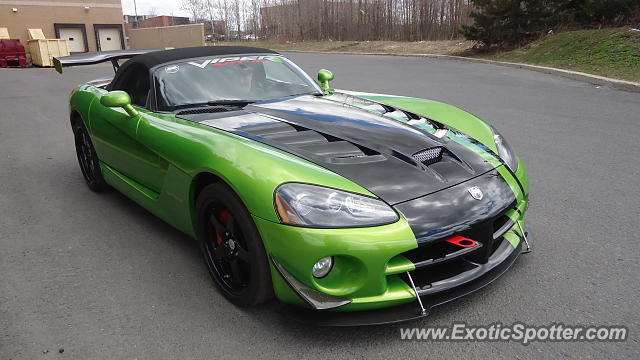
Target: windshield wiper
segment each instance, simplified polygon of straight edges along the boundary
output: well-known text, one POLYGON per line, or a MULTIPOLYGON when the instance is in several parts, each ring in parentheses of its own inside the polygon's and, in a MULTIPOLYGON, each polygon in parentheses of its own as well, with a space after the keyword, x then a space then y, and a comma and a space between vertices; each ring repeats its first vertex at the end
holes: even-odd
POLYGON ((239 106, 243 107, 249 104, 256 102, 255 100, 250 100, 230 99, 225 99, 223 100, 216 100, 207 102, 207 105, 213 105, 211 106, 220 105, 230 105, 239 106))
POLYGON ((313 91, 309 92, 306 92, 297 94, 287 95, 290 96, 299 96, 308 95, 312 95, 317 97, 318 96, 324 96, 325 94, 321 92, 313 91))

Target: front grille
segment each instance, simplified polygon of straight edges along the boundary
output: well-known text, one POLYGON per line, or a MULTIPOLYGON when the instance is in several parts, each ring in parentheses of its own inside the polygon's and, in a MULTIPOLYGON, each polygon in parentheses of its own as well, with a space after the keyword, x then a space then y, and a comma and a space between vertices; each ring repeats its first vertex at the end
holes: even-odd
POLYGON ((412 155, 415 160, 427 166, 436 163, 442 159, 442 154, 443 150, 442 147, 435 147, 420 151, 412 155))
POLYGON ((484 246, 480 243, 476 243, 476 247, 470 247, 464 248, 446 241, 441 241, 428 245, 430 246, 420 246, 417 248, 403 253, 404 256, 414 263, 416 268, 426 267, 430 267, 457 259, 461 257, 468 256, 472 253, 480 250, 484 246))
POLYGON ((503 234, 513 227, 514 223, 506 214, 510 210, 514 208, 515 202, 499 215, 474 225, 471 228, 460 233, 451 235, 434 242, 420 243, 418 248, 403 253, 402 255, 406 257, 417 266, 415 268, 426 267, 432 267, 447 262, 458 259, 465 259, 479 263, 484 263, 495 251, 503 240, 503 234), (445 241, 454 236, 463 236, 477 241, 479 246, 472 248, 463 248, 445 241))
POLYGON ((493 236, 494 239, 500 238, 502 236, 515 225, 515 222, 505 214, 503 214, 495 219, 493 223, 493 227, 494 231, 493 236))
MULTIPOLYGON (((476 264, 469 262, 462 258, 459 258, 452 261, 450 261, 427 268, 423 268, 417 269, 411 272, 411 276, 418 291, 425 291, 431 288, 432 284, 446 280, 456 276, 466 271, 472 270, 478 267, 476 264)), ((410 283, 405 272, 401 277, 408 284, 410 283)))

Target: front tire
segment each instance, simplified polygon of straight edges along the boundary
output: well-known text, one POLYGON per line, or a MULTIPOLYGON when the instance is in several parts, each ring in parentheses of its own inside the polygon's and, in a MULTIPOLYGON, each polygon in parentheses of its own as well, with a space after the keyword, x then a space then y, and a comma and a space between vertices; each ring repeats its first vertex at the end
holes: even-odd
POLYGON ((101 172, 99 161, 88 132, 81 120, 74 128, 74 134, 77 158, 84 178, 87 185, 93 192, 104 192, 110 188, 106 182, 101 172))
POLYGON ((227 185, 220 183, 213 183, 202 189, 196 201, 198 239, 200 243, 205 262, 211 276, 225 297, 231 302, 238 306, 245 307, 254 306, 265 302, 273 298, 273 290, 269 266, 265 249, 262 240, 250 214, 236 194, 227 185))

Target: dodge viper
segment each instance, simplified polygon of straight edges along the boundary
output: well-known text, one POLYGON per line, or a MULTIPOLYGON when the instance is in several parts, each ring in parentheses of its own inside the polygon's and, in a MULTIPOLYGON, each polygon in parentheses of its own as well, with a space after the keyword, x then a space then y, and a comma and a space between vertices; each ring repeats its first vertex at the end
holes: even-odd
POLYGON ((317 82, 287 58, 272 50, 247 47, 212 46, 195 48, 122 51, 78 54, 54 59, 56 69, 112 61, 116 76, 78 85, 70 95, 70 122, 80 168, 89 188, 97 193, 114 188, 174 227, 198 240, 208 271, 220 291, 230 302, 239 306, 254 306, 276 298, 295 313, 323 324, 347 325, 387 323, 426 316, 431 308, 480 289, 502 275, 521 254, 532 250, 532 236, 523 222, 529 195, 526 168, 504 137, 485 121, 459 108, 439 102, 417 98, 331 89, 332 72, 320 69, 317 82))

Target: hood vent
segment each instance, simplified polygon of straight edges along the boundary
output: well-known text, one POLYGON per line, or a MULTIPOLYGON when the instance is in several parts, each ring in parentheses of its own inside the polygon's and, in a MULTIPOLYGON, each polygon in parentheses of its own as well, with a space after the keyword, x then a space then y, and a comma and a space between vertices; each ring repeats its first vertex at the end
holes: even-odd
POLYGON ((379 161, 384 160, 384 156, 373 150, 357 144, 317 131, 312 130, 296 125, 283 122, 272 122, 259 126, 245 129, 246 132, 283 145, 297 148, 301 150, 324 158, 326 161, 334 163, 345 163, 379 161))
POLYGON ((426 149, 418 152, 412 155, 415 160, 427 166, 431 165, 438 162, 442 159, 443 147, 434 147, 432 148, 426 149))
POLYGON ((226 112, 235 110, 239 110, 239 107, 213 106, 215 107, 207 106, 206 107, 194 108, 190 109, 182 110, 176 113, 176 115, 189 115, 200 114, 215 113, 226 112))

